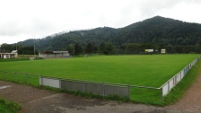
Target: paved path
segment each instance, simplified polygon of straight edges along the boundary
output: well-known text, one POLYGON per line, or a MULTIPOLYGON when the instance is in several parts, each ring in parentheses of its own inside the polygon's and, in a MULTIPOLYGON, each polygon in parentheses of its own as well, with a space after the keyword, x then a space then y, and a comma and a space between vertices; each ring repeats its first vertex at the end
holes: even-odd
MULTIPOLYGON (((184 106, 186 109, 181 108, 179 103, 180 103, 184 102, 182 101, 175 105, 166 107, 159 107, 147 105, 140 104, 126 103, 121 103, 114 101, 109 101, 98 99, 89 99, 82 97, 75 96, 67 94, 59 93, 55 93, 50 91, 44 90, 39 89, 28 86, 16 84, 15 83, 7 82, 0 81, 0 96, 19 103, 22 105, 22 110, 19 112, 24 113, 200 113, 201 111, 200 106, 201 101, 197 104, 195 105, 196 109, 197 110, 192 110, 194 109, 190 107, 188 109, 188 105, 184 106)), ((185 102, 189 100, 184 101, 185 102)))

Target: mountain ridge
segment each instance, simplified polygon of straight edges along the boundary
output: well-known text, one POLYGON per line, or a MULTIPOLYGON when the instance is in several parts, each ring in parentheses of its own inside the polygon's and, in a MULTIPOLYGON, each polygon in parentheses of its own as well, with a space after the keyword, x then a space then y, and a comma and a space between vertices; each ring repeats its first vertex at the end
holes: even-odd
POLYGON ((52 36, 48 36, 44 38, 40 39, 30 39, 23 41, 17 43, 17 44, 25 46, 30 46, 35 45, 38 50, 63 50, 67 49, 67 46, 70 45, 78 43, 82 46, 86 46, 88 42, 93 42, 97 46, 104 42, 112 43, 116 48, 124 48, 121 46, 123 46, 130 43, 136 44, 153 43, 153 44, 158 46, 157 49, 161 48, 165 48, 167 46, 193 46, 200 45, 201 43, 201 24, 195 23, 190 23, 163 17, 159 16, 156 16, 142 21, 136 22, 121 28, 101 27, 96 28, 88 30, 82 30, 72 31, 65 33, 59 34, 52 36))

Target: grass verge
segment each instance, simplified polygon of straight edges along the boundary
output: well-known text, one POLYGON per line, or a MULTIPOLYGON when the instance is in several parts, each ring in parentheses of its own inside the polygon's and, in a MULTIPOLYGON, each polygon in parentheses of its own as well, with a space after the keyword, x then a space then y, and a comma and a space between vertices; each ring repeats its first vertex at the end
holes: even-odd
POLYGON ((9 59, 0 59, 0 62, 7 62, 20 61, 25 61, 30 59, 27 58, 13 58, 9 59))
POLYGON ((17 103, 13 102, 0 98, 0 113, 19 113, 20 109, 21 109, 21 106, 17 103))

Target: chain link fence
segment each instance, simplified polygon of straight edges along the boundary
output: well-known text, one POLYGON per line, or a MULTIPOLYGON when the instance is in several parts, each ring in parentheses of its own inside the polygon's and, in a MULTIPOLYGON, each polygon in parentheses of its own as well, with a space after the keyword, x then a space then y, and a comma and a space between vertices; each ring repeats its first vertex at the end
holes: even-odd
POLYGON ((39 75, 35 75, 26 73, 21 73, 7 72, 0 71, 0 80, 10 81, 24 84, 28 84, 36 86, 39 86, 39 75))

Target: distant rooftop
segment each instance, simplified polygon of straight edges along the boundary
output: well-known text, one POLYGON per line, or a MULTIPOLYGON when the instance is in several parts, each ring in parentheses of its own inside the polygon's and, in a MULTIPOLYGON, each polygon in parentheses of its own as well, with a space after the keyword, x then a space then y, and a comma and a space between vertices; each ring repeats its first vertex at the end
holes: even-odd
POLYGON ((62 54, 66 53, 70 53, 67 51, 40 51, 40 53, 44 53, 53 54, 51 53, 56 54, 61 54, 64 53, 62 54))
POLYGON ((10 53, 17 53, 17 50, 14 50, 10 53))

